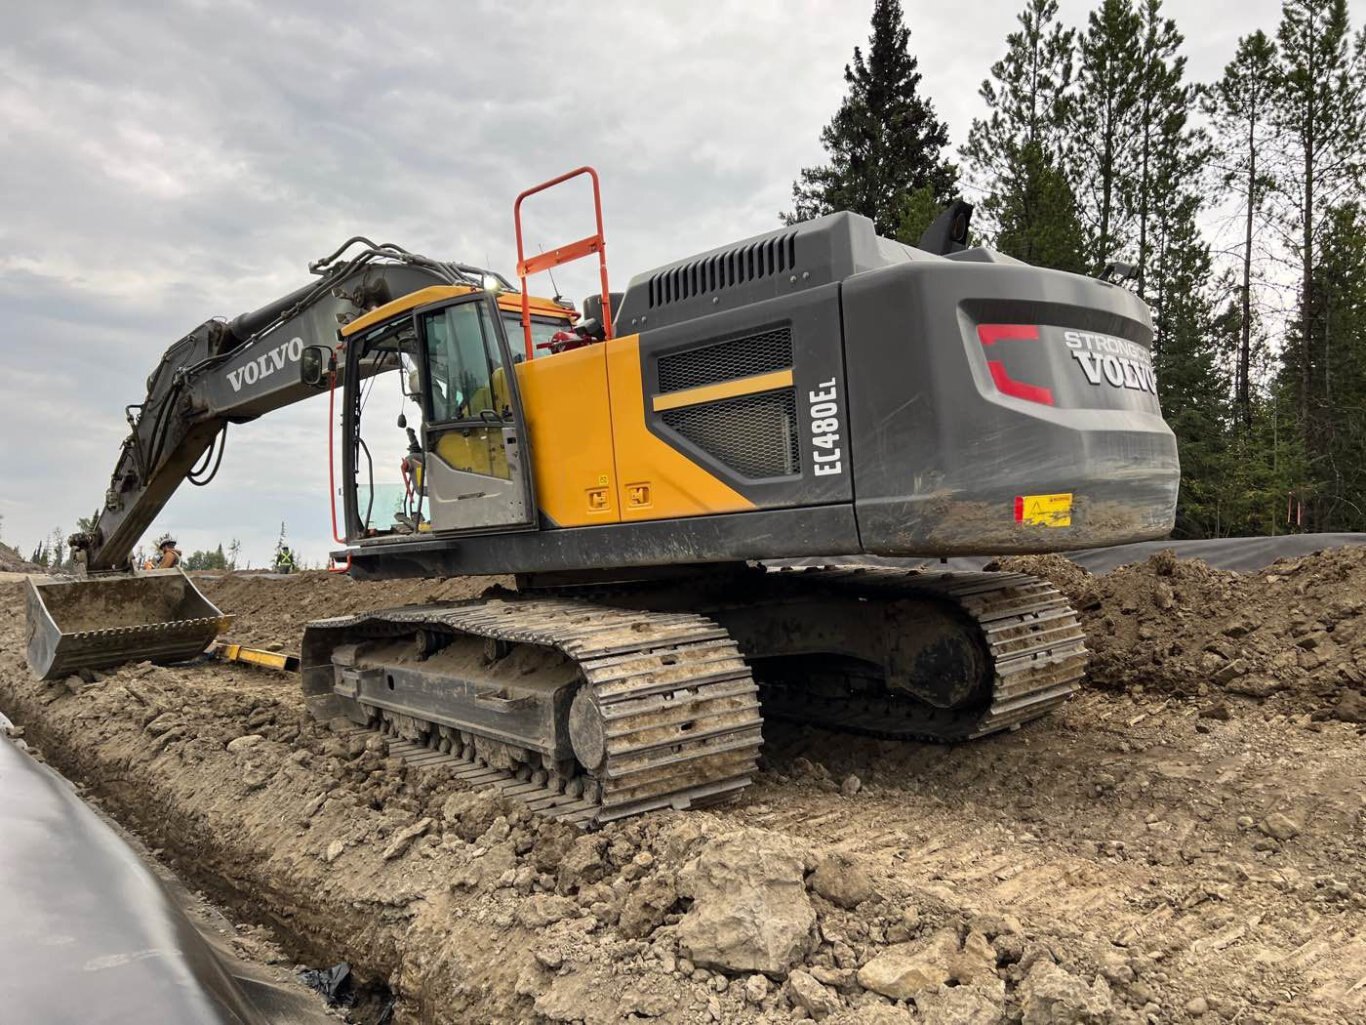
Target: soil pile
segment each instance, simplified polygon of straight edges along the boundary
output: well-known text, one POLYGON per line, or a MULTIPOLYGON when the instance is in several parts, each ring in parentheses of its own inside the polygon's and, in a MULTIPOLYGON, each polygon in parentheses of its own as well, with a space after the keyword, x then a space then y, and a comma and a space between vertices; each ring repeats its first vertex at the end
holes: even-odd
POLYGON ((298 648, 304 626, 311 620, 342 616, 402 605, 471 599, 492 587, 513 585, 510 577, 494 577, 402 580, 378 582, 356 581, 345 575, 314 571, 283 576, 251 573, 195 573, 196 584, 222 610, 237 616, 230 639, 257 645, 280 645, 292 651, 298 648))
POLYGON ((16 550, 0 542, 0 572, 27 573, 41 573, 46 572, 43 568, 22 558, 16 550))
POLYGON ((1073 572, 1055 579, 1084 612, 1092 658, 1088 678, 1092 685, 1108 688, 1144 688, 1171 695, 1207 699, 1206 712, 1220 716, 1225 699, 1265 701, 1294 713, 1366 724, 1366 548, 1339 548, 1297 559, 1279 561, 1261 573, 1242 574, 1211 569, 1201 562, 1176 559, 1166 552, 1079 585, 1073 572))

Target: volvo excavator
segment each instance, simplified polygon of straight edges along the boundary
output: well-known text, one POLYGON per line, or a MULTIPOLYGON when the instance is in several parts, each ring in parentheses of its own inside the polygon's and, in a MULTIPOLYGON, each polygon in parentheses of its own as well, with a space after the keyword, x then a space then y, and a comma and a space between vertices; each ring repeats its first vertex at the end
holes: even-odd
POLYGON ((132 659, 171 661, 197 656, 230 622, 179 569, 133 574, 129 556, 180 483, 207 484, 223 457, 227 429, 323 392, 330 409, 327 444, 336 539, 333 568, 360 580, 510 574, 477 600, 388 609, 309 623, 301 640, 300 675, 309 710, 321 720, 347 719, 462 765, 463 779, 497 787, 539 813, 587 827, 654 809, 710 803, 745 787, 755 771, 764 715, 897 739, 958 742, 1013 728, 1059 707, 1082 680, 1087 649, 1077 614, 1047 581, 1017 573, 955 573, 841 566, 779 570, 776 560, 1054 552, 1164 537, 1172 528, 1179 476, 1175 441, 1159 410, 1148 308, 1112 282, 1033 267, 966 242, 966 205, 950 210, 916 247, 879 237, 867 218, 839 212, 694 255, 634 277, 621 295, 610 292, 597 173, 584 167, 519 195, 514 208, 520 287, 490 271, 356 238, 310 267, 314 281, 253 313, 202 324, 170 347, 150 376, 92 530, 72 538, 85 578, 29 585, 29 662, 45 679, 132 659), (577 175, 592 179, 596 233, 530 257, 523 246, 523 201, 577 175), (526 277, 580 257, 597 256, 602 288, 582 308, 529 295, 526 277), (399 418, 380 412, 379 395, 401 404, 399 418))

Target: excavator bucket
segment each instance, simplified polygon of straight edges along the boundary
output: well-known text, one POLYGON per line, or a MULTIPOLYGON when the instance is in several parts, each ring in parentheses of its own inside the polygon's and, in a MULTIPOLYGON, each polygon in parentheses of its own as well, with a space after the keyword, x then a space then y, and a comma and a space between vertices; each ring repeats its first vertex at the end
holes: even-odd
POLYGON ((107 667, 131 661, 175 662, 192 658, 204 652, 215 637, 227 629, 234 617, 225 615, 199 591, 184 571, 176 569, 72 581, 28 582, 27 605, 28 627, 27 659, 31 669, 43 680, 62 678, 80 670, 107 667))

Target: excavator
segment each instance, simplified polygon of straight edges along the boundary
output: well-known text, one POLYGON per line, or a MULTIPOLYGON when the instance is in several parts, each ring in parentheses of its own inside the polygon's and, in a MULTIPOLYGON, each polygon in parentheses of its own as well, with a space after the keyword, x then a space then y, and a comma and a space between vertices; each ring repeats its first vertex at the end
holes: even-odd
POLYGON ((310 266, 311 283, 250 313, 202 324, 170 347, 150 375, 92 530, 70 539, 85 569, 81 580, 29 584, 29 663, 45 679, 137 658, 168 662, 197 656, 231 621, 178 569, 133 574, 129 554, 181 482, 207 485, 223 459, 227 429, 324 392, 336 570, 359 580, 476 575, 512 577, 475 600, 401 607, 314 621, 302 633, 299 673, 309 711, 320 720, 344 720, 463 764, 462 777, 583 828, 661 808, 686 808, 729 797, 753 779, 765 716, 902 740, 959 742, 1015 728, 1066 702, 1085 673, 1086 641, 1076 613, 1047 581, 1023 574, 849 566, 859 558, 1055 552, 1161 538, 1171 531, 1180 473, 1175 441, 1159 410, 1148 308, 1118 283, 1031 266, 967 242, 967 204, 946 211, 916 247, 877 236, 870 220, 844 211, 773 230, 635 275, 623 293, 610 292, 598 173, 586 166, 521 193, 514 204, 519 286, 491 271, 357 238, 310 266), (591 180, 596 232, 531 256, 523 243, 523 203, 579 176, 591 180), (582 305, 531 296, 526 278, 581 257, 596 257, 602 289, 582 305))

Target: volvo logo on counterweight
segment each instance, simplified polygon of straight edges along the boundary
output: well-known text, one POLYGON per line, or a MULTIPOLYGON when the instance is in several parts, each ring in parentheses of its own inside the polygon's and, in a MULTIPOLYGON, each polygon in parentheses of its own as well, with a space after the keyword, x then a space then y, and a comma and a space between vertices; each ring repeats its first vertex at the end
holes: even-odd
POLYGON ((304 346, 302 337, 296 337, 265 352, 226 375, 234 392, 239 392, 244 384, 251 385, 278 372, 288 363, 299 363, 304 346))

